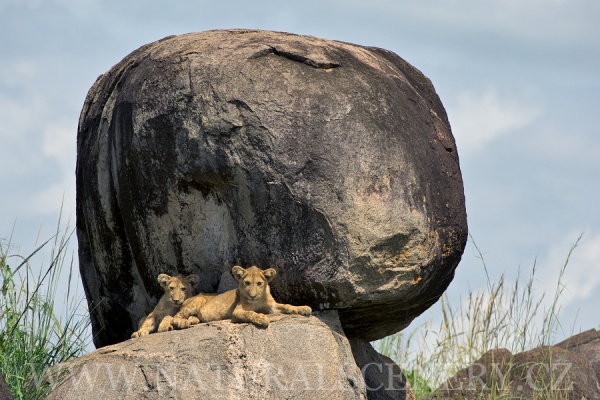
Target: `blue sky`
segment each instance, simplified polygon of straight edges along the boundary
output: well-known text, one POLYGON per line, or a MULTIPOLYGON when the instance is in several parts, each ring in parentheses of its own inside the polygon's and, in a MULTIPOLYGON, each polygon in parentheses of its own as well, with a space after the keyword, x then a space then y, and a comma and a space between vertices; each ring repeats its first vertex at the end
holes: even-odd
MULTIPOLYGON (((63 196, 65 214, 74 218, 76 139, 77 122, 86 93, 97 77, 136 48, 169 35, 220 28, 256 28, 304 34, 390 49, 424 72, 432 81, 447 110, 457 142, 465 188, 470 232, 484 255, 492 280, 504 272, 509 280, 515 278, 519 267, 528 272, 536 259, 539 270, 536 290, 553 294, 557 274, 572 243, 584 232, 567 270, 562 302, 564 323, 568 331, 577 313, 576 330, 600 327, 596 309, 600 292, 600 213, 597 208, 600 191, 600 134, 597 121, 600 91, 600 2, 593 0, 430 0, 426 1, 382 0, 331 0, 292 2, 273 1, 45 0, 0 0, 0 238, 11 236, 25 250, 33 248, 36 237, 47 238, 54 232, 63 196)), ((486 283, 485 272, 470 243, 448 292, 454 298, 486 283)))

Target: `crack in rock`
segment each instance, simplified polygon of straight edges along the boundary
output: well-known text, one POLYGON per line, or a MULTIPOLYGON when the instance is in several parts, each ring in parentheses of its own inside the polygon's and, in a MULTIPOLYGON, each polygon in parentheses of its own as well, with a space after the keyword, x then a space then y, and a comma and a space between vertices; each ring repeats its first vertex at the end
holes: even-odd
POLYGON ((266 56, 270 54, 285 58, 292 61, 297 62, 308 65, 316 69, 331 69, 340 67, 342 64, 330 61, 319 61, 309 57, 289 51, 279 49, 273 46, 268 45, 268 48, 260 51, 254 54, 251 58, 252 59, 266 56))

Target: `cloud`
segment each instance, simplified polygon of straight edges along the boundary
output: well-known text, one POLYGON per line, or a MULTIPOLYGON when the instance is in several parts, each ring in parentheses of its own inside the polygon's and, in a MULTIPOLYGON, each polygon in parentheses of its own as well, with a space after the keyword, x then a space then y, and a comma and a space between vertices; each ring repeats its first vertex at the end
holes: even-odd
POLYGON ((45 114, 46 106, 44 99, 39 96, 34 96, 24 100, 18 100, 0 95, 0 131, 0 140, 2 144, 0 148, 0 157, 3 166, 0 170, 0 179, 23 177, 39 166, 39 157, 37 153, 39 145, 39 140, 37 136, 39 116, 45 114))
POLYGON ((0 143, 0 159, 2 163, 0 170, 0 182, 11 187, 11 192, 3 194, 2 199, 10 204, 10 209, 13 216, 20 216, 56 213, 60 206, 64 194, 65 206, 73 207, 75 196, 75 181, 74 174, 76 154, 76 141, 77 121, 70 118, 62 117, 51 119, 51 108, 46 100, 38 95, 26 95, 14 98, 0 94, 0 143))
POLYGON ((77 122, 68 118, 64 118, 51 122, 46 125, 43 133, 42 152, 47 164, 54 162, 60 167, 56 168, 55 177, 55 181, 49 184, 41 185, 40 190, 33 195, 27 207, 31 212, 42 214, 48 214, 55 213, 62 202, 64 210, 69 213, 75 209, 75 186, 76 140, 77 122))
POLYGON ((77 121, 66 118, 63 118, 59 120, 49 123, 44 130, 43 147, 42 145, 43 154, 58 161, 63 168, 72 170, 75 164, 77 121))
POLYGON ((456 139, 459 150, 462 155, 480 150, 502 136, 508 135, 533 123, 541 114, 541 107, 522 96, 513 95, 503 96, 495 89, 487 89, 480 92, 464 92, 460 94, 455 102, 451 103, 448 107, 453 133, 456 139))
MULTIPOLYGON (((568 261, 563 279, 564 289, 559 300, 560 304, 564 307, 574 303, 585 303, 594 292, 600 288, 600 232, 589 232, 584 234, 578 246, 574 248, 568 261)), ((560 269, 565 263, 569 250, 574 244, 579 234, 572 232, 565 235, 562 241, 549 251, 544 263, 544 275, 540 283, 547 294, 546 301, 551 301, 555 292, 560 269)))
POLYGON ((61 104, 53 102, 45 84, 40 75, 43 71, 39 62, 34 62, 22 57, 0 65, 0 142, 0 159, 2 163, 0 170, 0 183, 12 189, 0 196, 3 202, 9 205, 11 218, 56 213, 60 207, 64 195, 66 207, 74 207, 75 195, 75 181, 74 176, 76 149, 77 115, 65 116, 69 111, 61 110, 61 104))
POLYGON ((4 85, 9 88, 26 86, 30 81, 30 80, 36 76, 39 69, 38 65, 36 63, 29 61, 21 60, 7 66, 6 64, 0 65, 0 85, 4 85))
POLYGON ((377 8, 382 15, 392 15, 399 18, 417 21, 421 24, 446 30, 451 34, 460 34, 477 32, 480 37, 483 32, 497 36, 517 38, 541 44, 547 43, 555 46, 560 43, 598 43, 597 26, 597 19, 600 3, 587 0, 493 0, 477 2, 466 0, 444 1, 410 2, 391 0, 375 0, 368 3, 354 2, 356 7, 364 7, 364 13, 377 8))

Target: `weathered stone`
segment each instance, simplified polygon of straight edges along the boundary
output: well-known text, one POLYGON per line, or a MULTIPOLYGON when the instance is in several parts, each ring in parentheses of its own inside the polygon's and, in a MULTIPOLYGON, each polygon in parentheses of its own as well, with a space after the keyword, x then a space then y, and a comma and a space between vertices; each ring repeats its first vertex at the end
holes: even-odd
POLYGON ((204 32, 165 38, 134 51, 97 80, 88 93, 79 123, 77 171, 77 229, 80 267, 91 314, 95 345, 99 347, 129 338, 140 317, 149 311, 161 292, 155 277, 160 273, 200 274, 202 291, 231 288, 224 284, 234 264, 274 267, 279 271, 272 288, 276 300, 293 304, 307 304, 316 309, 338 309, 346 335, 370 341, 397 332, 434 303, 450 283, 466 242, 467 230, 463 188, 456 148, 444 108, 427 77, 393 53, 382 49, 276 32, 232 30, 204 32))
POLYGON ((2 373, 0 373, 0 399, 3 400, 13 400, 14 398, 6 381, 2 373))
POLYGON ((366 388, 359 369, 355 364, 348 340, 344 337, 336 311, 330 311, 315 317, 287 316, 271 317, 270 328, 260 329, 251 324, 233 324, 229 320, 197 325, 187 330, 159 333, 105 347, 74 361, 61 364, 53 368, 47 378, 48 382, 57 382, 48 399, 64 400, 149 399, 231 399, 257 400, 268 399, 340 399, 366 399, 366 388))
POLYGON ((589 360, 580 354, 554 346, 541 346, 531 350, 513 355, 507 349, 492 350, 487 352, 478 360, 452 377, 432 394, 431 399, 458 400, 493 398, 510 398, 529 399, 552 398, 579 400, 583 399, 592 400, 600 399, 600 386, 594 370, 589 360))
POLYGON ((597 379, 600 383, 600 331, 591 328, 590 330, 577 334, 555 345, 557 347, 563 348, 577 353, 589 360, 596 374, 597 379))
POLYGON ((357 338, 349 340, 355 360, 362 373, 368 393, 368 400, 416 400, 410 388, 410 385, 400 368, 395 362, 388 357, 380 354, 369 343, 357 338))

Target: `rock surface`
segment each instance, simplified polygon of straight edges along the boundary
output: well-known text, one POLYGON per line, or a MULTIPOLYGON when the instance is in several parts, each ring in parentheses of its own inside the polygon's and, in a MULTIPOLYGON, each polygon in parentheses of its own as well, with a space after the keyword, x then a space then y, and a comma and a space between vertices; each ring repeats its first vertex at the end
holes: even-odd
POLYGON ((316 317, 286 316, 271 317, 271 325, 265 330, 250 324, 234 324, 229 321, 201 324, 187 330, 159 333, 105 347, 79 359, 55 366, 48 378, 48 382, 59 382, 51 392, 49 399, 71 400, 142 399, 251 399, 340 399, 366 399, 366 388, 359 369, 354 361, 348 340, 344 337, 336 311, 329 311, 316 317))
POLYGON ((600 383, 600 332, 595 329, 590 329, 590 330, 577 334, 555 345, 557 347, 563 348, 570 351, 575 352, 583 356, 589 360, 596 374, 598 380, 600 383))
POLYGON ((360 339, 350 339, 350 345, 357 365, 360 369, 367 389, 368 400, 415 400, 409 383, 397 364, 388 357, 380 354, 371 346, 371 344, 360 339))
POLYGON ((0 399, 3 400, 13 400, 14 398, 4 377, 1 372, 0 375, 0 399))
POLYGON ((171 37, 140 47, 99 78, 88 93, 81 115, 78 132, 77 183, 77 233, 79 241, 79 262, 92 320, 95 345, 99 347, 125 340, 162 293, 155 279, 159 273, 200 274, 202 292, 230 289, 229 271, 233 265, 275 267, 279 276, 273 283, 273 294, 278 301, 321 309, 338 309, 346 335, 372 341, 401 330, 439 298, 452 279, 466 242, 467 230, 463 187, 457 152, 446 113, 430 81, 418 70, 387 50, 283 33, 244 30, 210 31, 171 37))
MULTIPOLYGON (((531 350, 514 355, 505 349, 490 350, 474 363, 457 373, 433 393, 430 399, 447 400, 463 400, 500 397, 525 399, 552 398, 579 400, 583 399, 592 400, 600 400, 600 391, 599 378, 596 374, 592 361, 594 353, 571 351, 562 346, 541 346, 531 350)), ((596 344, 595 352, 599 350, 596 344)))

